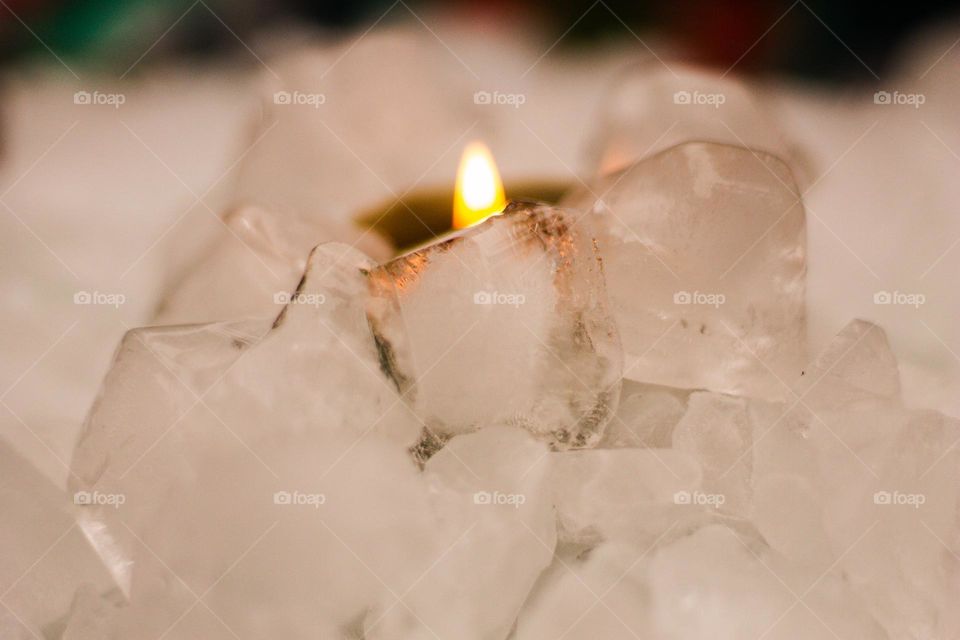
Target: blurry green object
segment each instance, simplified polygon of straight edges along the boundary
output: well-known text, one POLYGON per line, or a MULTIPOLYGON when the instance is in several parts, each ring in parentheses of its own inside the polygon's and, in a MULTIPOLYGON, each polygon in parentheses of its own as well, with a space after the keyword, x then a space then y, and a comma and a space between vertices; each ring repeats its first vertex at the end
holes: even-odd
POLYGON ((30 12, 30 7, 20 7, 17 14, 37 36, 32 34, 12 17, 6 24, 6 57, 28 54, 42 57, 48 54, 47 47, 67 62, 76 61, 94 67, 110 67, 124 71, 169 29, 170 45, 181 44, 184 36, 191 36, 194 30, 191 21, 212 17, 199 3, 189 11, 195 0, 83 0, 48 5, 30 12))

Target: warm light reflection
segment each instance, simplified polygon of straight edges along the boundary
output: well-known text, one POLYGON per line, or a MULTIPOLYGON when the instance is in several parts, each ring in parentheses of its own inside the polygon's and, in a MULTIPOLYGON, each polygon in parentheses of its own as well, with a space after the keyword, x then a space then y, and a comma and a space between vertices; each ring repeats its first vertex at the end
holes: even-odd
POLYGON ((453 212, 453 229, 466 228, 502 211, 506 205, 506 201, 502 181, 489 149, 482 142, 471 142, 462 154, 456 181, 453 212))

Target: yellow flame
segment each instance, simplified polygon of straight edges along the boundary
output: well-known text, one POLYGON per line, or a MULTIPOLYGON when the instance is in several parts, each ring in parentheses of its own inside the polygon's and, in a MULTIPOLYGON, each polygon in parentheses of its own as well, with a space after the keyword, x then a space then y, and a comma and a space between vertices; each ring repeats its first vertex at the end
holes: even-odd
POLYGON ((504 190, 497 167, 489 150, 482 142, 471 142, 462 153, 456 181, 453 212, 453 229, 461 229, 476 224, 493 215, 500 214, 506 205, 504 190))

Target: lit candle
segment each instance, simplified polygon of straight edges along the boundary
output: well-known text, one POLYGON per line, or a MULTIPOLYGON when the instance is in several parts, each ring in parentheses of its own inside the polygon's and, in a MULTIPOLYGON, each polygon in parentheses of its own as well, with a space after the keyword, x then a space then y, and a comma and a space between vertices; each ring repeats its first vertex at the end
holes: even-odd
MULTIPOLYGON (((391 240, 395 246, 405 252, 447 239, 451 230, 458 231, 474 225, 503 211, 507 203, 504 185, 490 150, 482 142, 474 141, 467 145, 461 157, 454 188, 419 190, 359 216, 356 220, 362 225, 371 227, 391 240)), ((566 185, 558 182, 540 181, 508 185, 509 192, 520 198, 548 202, 557 202, 566 189, 566 185)))
POLYGON ((452 225, 454 229, 462 229, 478 223, 493 215, 501 213, 507 204, 500 175, 489 149, 482 142, 476 141, 467 146, 462 155, 458 171, 454 195, 452 225))

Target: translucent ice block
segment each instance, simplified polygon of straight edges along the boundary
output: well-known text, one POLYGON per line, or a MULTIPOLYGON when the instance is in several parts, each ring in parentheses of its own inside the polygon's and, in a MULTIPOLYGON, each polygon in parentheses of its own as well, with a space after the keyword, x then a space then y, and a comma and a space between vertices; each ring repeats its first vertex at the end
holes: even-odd
POLYGON ((656 61, 634 65, 621 72, 606 95, 589 142, 590 158, 598 174, 609 174, 678 144, 694 141, 728 144, 748 147, 793 160, 790 147, 758 93, 733 76, 722 76, 716 72, 680 65, 672 65, 669 70, 656 61))
POLYGON ((83 519, 103 526, 101 553, 126 569, 128 605, 119 612, 119 638, 158 637, 168 629, 173 637, 216 637, 225 632, 218 618, 244 637, 269 628, 269 636, 306 637, 320 629, 327 635, 387 597, 378 576, 396 591, 409 585, 409 571, 423 572, 429 562, 414 549, 430 543, 426 497, 408 450, 421 428, 409 414, 392 381, 380 371, 377 348, 366 321, 367 271, 373 266, 364 256, 343 245, 323 245, 314 251, 288 305, 272 324, 226 324, 138 329, 127 335, 74 453, 74 489, 97 497, 81 508, 83 519), (205 592, 204 604, 182 619, 177 618, 205 592), (383 542, 383 530, 395 532, 396 546, 383 542), (339 540, 346 540, 362 561, 347 552, 339 540), (390 508, 404 503, 403 516, 390 508))
POLYGON ((497 423, 520 425, 558 449, 592 446, 599 440, 606 422, 617 403, 621 365, 619 339, 608 311, 602 265, 594 239, 586 229, 574 226, 578 213, 543 205, 515 202, 504 212, 449 239, 398 258, 374 270, 369 277, 377 300, 370 317, 398 379, 403 380, 416 412, 432 431, 457 434, 497 423))
POLYGON ((754 442, 745 461, 752 457, 753 521, 770 545, 785 556, 802 563, 809 573, 797 578, 796 589, 806 589, 822 574, 831 570, 854 587, 869 613, 885 627, 890 637, 951 637, 960 627, 951 610, 960 593, 955 577, 960 573, 957 539, 960 460, 960 422, 933 411, 906 409, 899 399, 897 370, 883 331, 875 325, 855 320, 840 332, 819 358, 806 368, 784 403, 753 402, 749 409, 754 442))
POLYGON ((786 384, 800 374, 805 349, 805 232, 804 211, 789 168, 773 156, 743 148, 709 143, 688 143, 666 150, 569 196, 564 204, 591 212, 584 220, 596 227, 605 264, 608 293, 625 352, 624 377, 640 381, 684 388, 705 388, 716 391, 764 397, 783 397, 786 384))

